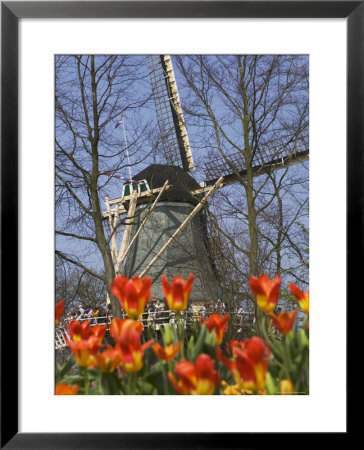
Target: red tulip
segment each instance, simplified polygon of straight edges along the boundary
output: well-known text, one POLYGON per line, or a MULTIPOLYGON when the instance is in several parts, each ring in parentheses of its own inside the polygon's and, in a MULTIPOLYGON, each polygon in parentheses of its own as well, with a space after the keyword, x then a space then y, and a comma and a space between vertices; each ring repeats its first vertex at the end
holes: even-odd
POLYGON ((280 333, 285 334, 289 333, 291 330, 293 326, 294 321, 297 314, 298 310, 295 310, 290 313, 289 313, 285 311, 281 311, 277 316, 273 313, 271 312, 267 314, 272 320, 272 322, 275 327, 280 333))
POLYGON ((261 310, 265 312, 269 312, 273 310, 276 306, 278 302, 278 296, 280 289, 280 284, 281 282, 279 274, 272 281, 264 274, 259 277, 251 277, 249 284, 252 291, 256 297, 257 302, 258 306, 261 310))
POLYGON ((220 345, 223 339, 227 326, 227 322, 229 317, 227 313, 222 319, 217 313, 213 313, 206 322, 201 316, 200 319, 201 324, 207 323, 206 324, 207 329, 210 333, 214 331, 215 331, 218 345, 220 345))
POLYGON ((134 319, 138 319, 143 314, 147 302, 151 299, 150 293, 152 285, 152 280, 148 277, 141 278, 137 277, 130 279, 124 276, 117 276, 110 285, 112 293, 117 297, 121 306, 125 311, 129 318, 134 319))
POLYGON ((262 339, 258 337, 254 337, 243 342, 238 342, 234 340, 231 341, 231 348, 233 356, 233 360, 224 356, 219 348, 216 350, 218 358, 231 370, 235 380, 243 390, 259 391, 263 390, 265 385, 265 375, 267 370, 270 351, 262 339))
POLYGON ((94 366, 95 356, 101 346, 104 335, 106 331, 106 325, 102 326, 98 325, 91 327, 89 322, 87 321, 80 323, 76 321, 72 321, 69 327, 69 329, 71 340, 67 340, 67 344, 75 356, 76 362, 82 367, 94 366))
POLYGON ((60 319, 64 311, 64 300, 62 299, 56 304, 55 309, 55 325, 57 328, 60 319))
POLYGON ((110 345, 108 349, 101 353, 96 354, 95 357, 96 368, 100 370, 105 373, 110 373, 114 371, 122 362, 122 357, 120 349, 117 344, 113 349, 110 345))
POLYGON ((187 309, 189 297, 191 292, 194 279, 194 275, 190 274, 186 282, 181 276, 175 276, 170 285, 165 275, 162 275, 162 290, 165 298, 170 309, 178 312, 187 309))
POLYGON ((143 367, 143 357, 145 349, 152 345, 153 339, 141 345, 140 340, 142 329, 142 324, 133 320, 127 319, 121 319, 113 318, 110 327, 110 332, 114 338, 118 342, 118 346, 121 354, 123 367, 126 372, 137 372, 143 367))
POLYGON ((307 314, 309 314, 309 291, 308 291, 304 293, 294 284, 292 283, 288 285, 292 293, 296 298, 302 311, 307 314))
POLYGON ((132 332, 130 331, 134 331, 138 334, 139 338, 143 330, 143 326, 141 322, 129 319, 125 319, 113 318, 110 325, 110 332, 113 338, 118 342, 122 342, 126 340, 128 335, 132 332))
POLYGON ((64 383, 60 383, 56 385, 55 391, 55 395, 76 395, 78 391, 79 387, 76 383, 74 386, 69 386, 68 384, 64 383))
POLYGON ((174 373, 178 380, 170 373, 168 375, 170 381, 176 391, 181 394, 202 395, 213 395, 216 386, 220 385, 220 380, 218 372, 214 368, 214 362, 207 354, 200 354, 196 359, 195 364, 192 364, 190 361, 184 360, 177 363, 175 368, 174 373))
POLYGON ((178 353, 180 349, 181 344, 179 341, 176 345, 172 344, 171 344, 164 348, 157 342, 153 344, 152 349, 157 357, 162 360, 167 361, 169 361, 175 358, 175 357, 178 353))

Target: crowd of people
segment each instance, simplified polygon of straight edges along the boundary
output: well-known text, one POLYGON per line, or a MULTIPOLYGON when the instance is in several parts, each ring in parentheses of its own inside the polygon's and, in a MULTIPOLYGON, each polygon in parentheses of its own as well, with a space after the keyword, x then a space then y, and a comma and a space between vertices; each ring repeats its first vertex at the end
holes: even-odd
POLYGON ((80 322, 87 320, 92 324, 96 324, 100 322, 104 322, 105 320, 110 318, 111 314, 111 308, 109 303, 105 308, 99 304, 97 304, 93 307, 88 305, 85 307, 82 305, 79 306, 77 310, 68 313, 65 317, 66 322, 71 322, 72 320, 76 320, 80 322))
POLYGON ((202 306, 198 314, 206 320, 211 314, 216 313, 220 315, 220 316, 224 316, 226 312, 226 307, 224 302, 219 299, 215 300, 217 301, 211 300, 207 303, 208 304, 202 306))
MULTIPOLYGON (((80 322, 87 320, 92 324, 110 322, 111 314, 111 305, 109 304, 102 305, 97 304, 93 307, 89 305, 85 307, 81 305, 75 310, 66 314, 65 319, 66 323, 70 323, 72 320, 76 320, 80 322)), ((225 303, 220 299, 207 301, 209 302, 199 307, 192 308, 191 304, 189 304, 186 312, 187 315, 197 314, 206 320, 211 314, 216 313, 223 317, 228 312, 225 303)), ((142 319, 168 319, 170 312, 164 300, 158 300, 148 302, 146 306, 145 311, 142 316, 142 319)), ((243 305, 237 308, 236 312, 240 312, 243 311, 243 305)))

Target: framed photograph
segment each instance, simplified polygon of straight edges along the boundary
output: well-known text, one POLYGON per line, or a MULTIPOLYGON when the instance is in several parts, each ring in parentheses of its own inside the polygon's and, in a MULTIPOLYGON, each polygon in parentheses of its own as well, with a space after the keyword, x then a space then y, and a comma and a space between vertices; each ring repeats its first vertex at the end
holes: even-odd
MULTIPOLYGON (((359 276, 361 266, 353 263, 353 249, 362 249, 362 218, 363 76, 363 2, 331 1, 252 2, 236 1, 214 1, 10 2, 1 3, 1 105, 1 228, 2 232, 1 361, 1 446, 5 448, 105 448, 123 448, 166 447, 231 448, 254 445, 276 433, 338 433, 347 436, 346 339, 348 289, 359 276), (222 109, 228 103, 240 111, 232 90, 234 75, 241 76, 246 63, 258 81, 256 72, 273 73, 279 65, 275 87, 257 101, 254 111, 266 114, 269 134, 269 146, 298 126, 297 139, 307 151, 289 136, 289 146, 295 145, 289 159, 306 160, 309 146, 310 170, 310 289, 311 293, 309 394, 292 396, 266 395, 172 395, 172 385, 178 393, 201 393, 178 382, 175 371, 169 387, 160 373, 155 389, 168 395, 151 396, 153 385, 127 377, 120 389, 129 396, 114 395, 108 380, 101 395, 54 395, 54 295, 61 295, 70 279, 55 277, 54 255, 67 262, 73 249, 78 268, 93 275, 92 261, 84 248, 57 247, 54 240, 73 238, 81 231, 72 200, 79 205, 88 198, 76 198, 77 180, 85 171, 65 148, 77 140, 82 145, 89 118, 79 121, 79 106, 85 112, 93 97, 82 97, 84 80, 92 88, 92 74, 99 75, 107 111, 102 138, 104 152, 97 170, 96 195, 105 195, 105 223, 117 274, 121 264, 118 255, 137 231, 123 227, 124 236, 116 234, 115 221, 123 207, 126 215, 150 205, 152 216, 153 202, 132 200, 133 194, 154 200, 163 185, 157 170, 181 164, 184 178, 194 164, 207 177, 196 188, 209 192, 222 174, 227 178, 247 176, 236 160, 229 164, 234 173, 222 173, 224 164, 211 149, 213 130, 222 136, 220 153, 238 143, 239 134, 234 126, 234 112, 222 109), (163 147, 163 101, 151 97, 145 87, 150 75, 155 98, 164 74, 173 73, 168 57, 159 53, 170 53, 178 80, 194 146, 206 146, 205 162, 183 142, 183 120, 178 125, 180 103, 173 104, 171 119, 179 148, 175 153, 170 143, 162 159, 152 148, 163 147), (270 116, 275 89, 279 92, 283 74, 289 81, 284 111, 270 116), (109 97, 107 87, 119 85, 117 77, 131 84, 131 66, 137 87, 133 90, 115 90, 109 97), (160 110, 158 134, 141 110, 145 107, 160 110), (65 211, 69 221, 61 223, 54 204, 65 211), (148 71, 140 61, 147 55, 158 55, 149 57, 148 71), (122 180, 122 199, 114 200, 122 180), (336 336, 340 310, 340 337, 336 336), (270 421, 261 421, 261 410, 270 421), (72 120, 80 127, 76 132, 72 120), (80 103, 75 100, 79 89, 80 103)), ((180 210, 189 203, 170 189, 165 200, 181 224, 181 214, 192 225, 191 211, 199 205, 199 192, 187 214, 180 210)), ((143 243, 149 248, 148 238, 140 237, 137 253, 123 263, 125 273, 155 276, 149 266, 138 274, 143 243)), ((299 205, 308 212, 308 181, 298 176, 284 192, 296 201, 305 191, 307 200, 299 205)), ((85 322, 98 326, 100 301, 86 307, 95 314, 87 318, 77 299, 68 307, 69 316, 77 306, 85 322)), ((110 308, 113 314, 120 305, 130 318, 134 315, 117 284, 111 290, 121 304, 112 299, 110 308)), ((275 393, 274 387, 247 387, 234 375, 240 393, 275 393)), ((237 374, 237 356, 231 343, 232 356, 220 354, 219 361, 237 374)), ((83 375, 81 393, 94 393, 101 385, 83 375)), ((297 215, 295 232, 306 242, 308 225, 297 215)), ((294 387, 282 386, 292 391, 309 383, 298 374, 294 387)), ((279 152, 279 161, 268 159, 284 167, 287 156, 279 152)), ((223 316, 221 302, 208 306, 223 316)), ((262 287, 250 283, 251 292, 261 295, 262 287)), ((260 191, 276 182, 271 178, 256 189, 260 191)), ((301 259, 307 270, 300 281, 308 279, 308 260, 301 259)), ((195 271, 196 290, 204 278, 195 271)), ((282 354, 282 374, 287 368, 286 355, 282 354)), ((171 92, 176 81, 164 81, 171 92)), ((262 160, 256 171, 262 171, 268 162, 262 160)), ((157 259, 164 250, 161 245, 155 252, 157 259)), ((163 282, 164 293, 169 289, 168 281, 163 282)), ((246 269, 246 285, 252 272, 246 269)), ((160 220, 162 209, 153 213, 160 220)), ((263 220, 270 221, 269 208, 263 220)), ((176 305, 167 299, 170 311, 176 305)), ((121 370, 128 372, 124 359, 121 370)), ((260 140, 259 151, 266 156, 260 140)), ((88 196, 92 205, 92 188, 88 196)))

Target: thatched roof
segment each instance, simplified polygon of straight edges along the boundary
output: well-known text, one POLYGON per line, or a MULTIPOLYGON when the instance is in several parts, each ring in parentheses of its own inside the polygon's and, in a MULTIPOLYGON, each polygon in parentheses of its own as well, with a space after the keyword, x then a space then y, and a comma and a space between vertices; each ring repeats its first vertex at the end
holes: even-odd
POLYGON ((196 205, 199 201, 197 199, 189 194, 189 191, 200 188, 200 186, 195 179, 180 167, 160 164, 153 164, 133 177, 134 180, 138 181, 144 179, 146 179, 151 189, 162 187, 167 179, 172 186, 161 197, 160 201, 183 202, 191 203, 196 205))

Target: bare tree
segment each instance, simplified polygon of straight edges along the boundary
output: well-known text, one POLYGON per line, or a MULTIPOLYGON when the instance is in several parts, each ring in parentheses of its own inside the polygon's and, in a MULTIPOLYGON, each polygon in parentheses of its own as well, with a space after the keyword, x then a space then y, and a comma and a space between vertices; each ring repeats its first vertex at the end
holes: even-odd
POLYGON ((56 271, 57 275, 55 288, 56 294, 56 302, 63 298, 65 302, 65 312, 76 312, 80 306, 87 307, 94 307, 103 303, 106 297, 106 293, 105 284, 103 280, 92 276, 87 272, 65 261, 61 258, 57 256, 56 259, 56 271))
MULTIPOLYGON (((182 56, 176 57, 178 67, 183 77, 183 94, 185 114, 195 130, 191 138, 192 145, 204 151, 199 162, 202 167, 206 161, 220 159, 239 179, 239 184, 224 189, 216 196, 212 208, 216 218, 215 225, 224 237, 226 249, 229 253, 228 261, 234 274, 234 283, 230 283, 231 291, 236 290, 238 279, 245 286, 252 275, 256 276, 263 272, 272 276, 277 273, 289 275, 291 280, 307 283, 308 260, 304 249, 306 243, 303 229, 307 229, 308 179, 308 164, 291 167, 284 165, 279 171, 264 166, 271 160, 279 164, 279 160, 303 148, 308 150, 308 57, 296 55, 239 55, 235 56, 182 56), (264 167, 259 174, 255 168, 259 166, 264 167)), ((225 266, 225 274, 230 272, 225 266)))
POLYGON ((120 315, 120 306, 110 293, 110 283, 115 275, 114 266, 109 244, 110 238, 102 213, 102 200, 107 190, 112 189, 113 175, 128 174, 128 165, 141 163, 152 150, 150 140, 152 136, 151 126, 147 117, 141 115, 142 106, 148 106, 150 94, 148 74, 145 68, 144 57, 135 57, 108 55, 72 55, 70 56, 56 56, 55 62, 56 82, 55 110, 56 120, 55 154, 56 158, 56 255, 91 276, 103 281, 110 297, 114 314, 120 315), (128 143, 124 140, 119 130, 115 130, 115 121, 121 117, 128 117, 128 143))

